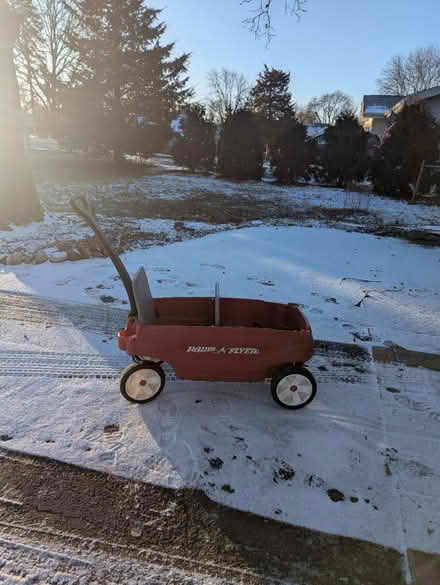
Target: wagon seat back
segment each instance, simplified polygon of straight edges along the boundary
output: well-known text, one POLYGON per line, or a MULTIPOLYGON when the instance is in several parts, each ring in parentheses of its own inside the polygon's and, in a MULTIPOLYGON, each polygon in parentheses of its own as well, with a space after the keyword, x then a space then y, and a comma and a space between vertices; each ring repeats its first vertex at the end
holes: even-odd
POLYGON ((139 267, 132 282, 133 293, 135 300, 137 312, 137 320, 140 324, 145 325, 151 324, 158 321, 158 315, 155 310, 153 298, 146 273, 144 267, 139 267))

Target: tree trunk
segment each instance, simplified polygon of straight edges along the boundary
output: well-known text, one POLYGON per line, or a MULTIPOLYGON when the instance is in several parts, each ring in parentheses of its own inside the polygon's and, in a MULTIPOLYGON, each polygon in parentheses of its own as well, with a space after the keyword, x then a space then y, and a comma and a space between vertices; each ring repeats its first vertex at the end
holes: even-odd
POLYGON ((29 164, 26 158, 24 146, 24 130, 12 49, 15 38, 16 25, 14 17, 4 2, 0 1, 0 85, 1 89, 0 114, 0 209, 0 224, 5 225, 10 223, 21 224, 39 220, 42 216, 40 204, 34 184, 29 164))

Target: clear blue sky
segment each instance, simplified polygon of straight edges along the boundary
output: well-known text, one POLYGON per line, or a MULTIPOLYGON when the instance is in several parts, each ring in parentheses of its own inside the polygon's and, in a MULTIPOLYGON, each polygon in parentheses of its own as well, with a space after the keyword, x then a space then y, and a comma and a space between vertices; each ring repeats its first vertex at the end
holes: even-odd
POLYGON ((161 16, 168 26, 166 39, 176 41, 176 52, 191 52, 190 78, 199 100, 208 94, 206 75, 210 69, 224 67, 244 73, 252 84, 265 64, 291 72, 293 99, 302 105, 313 96, 339 89, 351 95, 358 107, 363 94, 376 93, 376 80, 387 60, 394 54, 406 54, 419 46, 440 45, 440 0, 308 0, 307 11, 299 20, 284 14, 284 0, 273 0, 276 35, 267 49, 263 40, 258 40, 242 26, 242 21, 249 13, 249 5, 241 5, 239 0, 149 0, 152 6, 165 9, 161 16))

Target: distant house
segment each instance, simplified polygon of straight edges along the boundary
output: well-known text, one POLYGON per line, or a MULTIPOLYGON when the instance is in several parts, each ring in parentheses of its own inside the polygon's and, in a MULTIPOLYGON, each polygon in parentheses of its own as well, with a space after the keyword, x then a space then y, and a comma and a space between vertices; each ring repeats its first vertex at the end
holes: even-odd
POLYGON ((440 85, 432 88, 418 92, 403 98, 393 106, 387 114, 389 118, 393 113, 398 114, 402 109, 406 105, 423 104, 438 123, 440 123, 440 85))
POLYGON ((364 95, 360 110, 360 124, 366 131, 376 135, 381 140, 388 124, 388 120, 386 115, 389 110, 402 99, 402 96, 396 95, 364 95))
POLYGON ((398 114, 405 105, 423 104, 427 111, 431 113, 435 120, 440 124, 440 86, 415 93, 405 97, 399 96, 377 95, 365 95, 362 102, 360 112, 360 124, 369 132, 378 136, 381 141, 385 132, 394 114, 398 114))
POLYGON ((305 124, 307 135, 306 142, 315 142, 319 146, 325 146, 326 142, 325 137, 325 131, 328 126, 321 124, 305 124))

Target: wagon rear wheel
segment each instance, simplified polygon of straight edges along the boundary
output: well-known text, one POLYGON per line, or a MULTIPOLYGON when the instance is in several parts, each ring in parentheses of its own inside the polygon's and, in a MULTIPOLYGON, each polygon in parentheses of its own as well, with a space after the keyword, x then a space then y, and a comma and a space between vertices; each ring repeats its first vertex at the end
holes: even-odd
POLYGON ((124 372, 121 378, 120 387, 122 396, 127 400, 134 403, 143 404, 151 401, 157 397, 163 389, 165 382, 165 375, 160 365, 152 363, 142 363, 129 366, 124 372))
POLYGON ((294 410, 303 408, 312 402, 316 394, 317 388, 316 381, 310 371, 305 368, 293 367, 284 368, 275 373, 272 379, 271 386, 272 396, 276 403, 285 408, 294 410))

